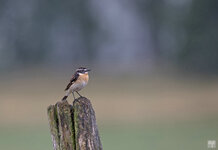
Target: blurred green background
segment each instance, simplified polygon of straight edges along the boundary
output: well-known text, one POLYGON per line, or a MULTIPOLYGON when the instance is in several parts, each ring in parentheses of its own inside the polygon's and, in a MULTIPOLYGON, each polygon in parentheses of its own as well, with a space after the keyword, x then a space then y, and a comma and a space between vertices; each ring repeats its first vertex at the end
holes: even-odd
MULTIPOLYGON (((64 96, 64 89, 76 68, 82 66, 91 68, 89 85, 80 93, 90 99, 95 110, 104 150, 130 150, 134 149, 173 150, 206 150, 208 140, 218 140, 218 52, 218 1, 212 0, 208 1, 202 0, 161 0, 157 1, 153 0, 119 0, 87 1, 75 0, 69 1, 27 0, 14 1, 10 0, 1 0, 0 5, 0 149, 9 150, 32 150, 47 149, 52 150, 52 145, 47 118, 46 109, 50 104, 54 104, 64 96)), ((70 96, 68 100, 71 104, 74 98, 70 96)))

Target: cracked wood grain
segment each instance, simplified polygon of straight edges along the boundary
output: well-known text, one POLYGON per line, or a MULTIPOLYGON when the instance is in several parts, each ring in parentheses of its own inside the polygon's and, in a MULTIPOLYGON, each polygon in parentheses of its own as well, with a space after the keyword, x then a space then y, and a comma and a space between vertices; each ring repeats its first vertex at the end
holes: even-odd
POLYGON ((50 105, 47 110, 49 123, 50 127, 50 131, 52 139, 53 147, 54 150, 102 150, 102 145, 100 140, 99 133, 96 121, 95 114, 94 110, 91 103, 88 99, 84 97, 80 97, 73 102, 73 105, 68 104, 68 102, 66 101, 57 102, 55 105, 50 105))

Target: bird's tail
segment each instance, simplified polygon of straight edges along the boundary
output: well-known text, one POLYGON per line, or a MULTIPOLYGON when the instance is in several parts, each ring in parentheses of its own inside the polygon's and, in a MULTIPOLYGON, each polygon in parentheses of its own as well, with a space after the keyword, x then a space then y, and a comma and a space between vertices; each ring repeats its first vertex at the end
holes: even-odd
POLYGON ((64 96, 62 99, 62 101, 66 100, 68 96, 64 96))

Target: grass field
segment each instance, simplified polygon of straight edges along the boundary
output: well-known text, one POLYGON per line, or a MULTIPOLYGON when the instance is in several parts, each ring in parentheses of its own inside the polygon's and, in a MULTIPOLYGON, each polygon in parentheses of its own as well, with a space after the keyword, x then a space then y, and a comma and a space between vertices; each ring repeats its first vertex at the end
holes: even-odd
MULTIPOLYGON (((105 76, 104 78, 100 75, 94 78, 91 76, 89 85, 80 93, 91 99, 97 118, 99 128, 104 150, 130 150, 134 149, 141 150, 147 149, 158 150, 203 150, 207 149, 207 140, 218 140, 218 79, 214 78, 200 78, 192 77, 188 78, 181 75, 151 74, 153 75, 135 76, 105 76)), ((48 105, 56 103, 64 94, 63 90, 68 81, 69 76, 61 74, 49 72, 32 71, 30 72, 19 72, 15 74, 8 75, 1 78, 0 92, 0 149, 9 150, 48 150, 52 150, 52 145, 47 122, 46 109, 48 105)), ((72 97, 69 97, 69 102, 72 102, 72 97)))
MULTIPOLYGON (((131 150, 135 149, 140 150, 148 150, 152 149, 157 150, 203 150, 207 149, 207 140, 218 140, 218 121, 214 119, 209 119, 207 120, 194 121, 184 122, 177 122, 149 124, 144 123, 144 125, 123 124, 111 125, 100 125, 100 130, 101 138, 104 150, 131 150)), ((52 150, 52 146, 51 139, 49 134, 48 125, 36 126, 29 126, 25 127, 26 126, 6 127, 1 127, 0 130, 1 131, 0 138, 0 149, 9 150, 30 150, 52 150)))

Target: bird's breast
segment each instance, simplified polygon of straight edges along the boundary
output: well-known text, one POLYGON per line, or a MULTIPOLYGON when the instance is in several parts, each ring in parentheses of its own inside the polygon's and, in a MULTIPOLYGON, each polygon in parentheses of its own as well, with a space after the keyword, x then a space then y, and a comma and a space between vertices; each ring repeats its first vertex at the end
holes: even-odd
POLYGON ((86 83, 87 85, 89 78, 88 74, 82 74, 84 75, 80 75, 78 79, 79 80, 82 82, 86 83))
POLYGON ((80 75, 77 80, 74 84, 74 87, 79 88, 77 89, 82 89, 83 88, 88 84, 89 76, 85 74, 84 75, 80 75))

